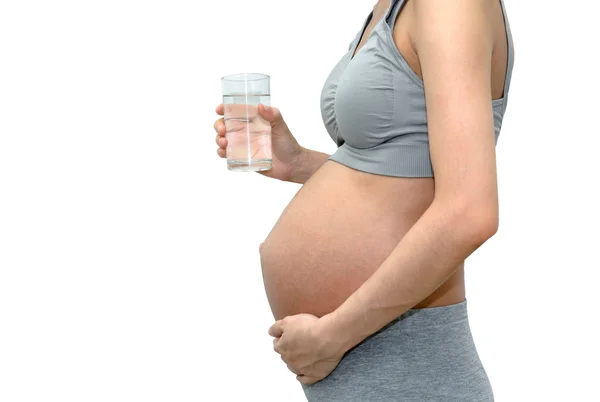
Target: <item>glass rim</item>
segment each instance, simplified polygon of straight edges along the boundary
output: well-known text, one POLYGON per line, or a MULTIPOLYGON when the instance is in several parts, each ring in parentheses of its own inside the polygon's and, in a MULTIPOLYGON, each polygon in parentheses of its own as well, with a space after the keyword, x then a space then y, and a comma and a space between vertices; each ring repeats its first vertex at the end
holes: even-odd
POLYGON ((239 82, 252 81, 269 80, 270 76, 266 74, 262 73, 238 73, 234 74, 230 74, 222 77, 221 80, 224 81, 232 81, 239 82))

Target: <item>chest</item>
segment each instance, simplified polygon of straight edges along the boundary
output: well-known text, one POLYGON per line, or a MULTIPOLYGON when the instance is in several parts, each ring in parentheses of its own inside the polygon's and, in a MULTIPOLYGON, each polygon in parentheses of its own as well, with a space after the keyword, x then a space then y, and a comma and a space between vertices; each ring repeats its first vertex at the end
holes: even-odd
POLYGON ((352 58, 353 50, 356 46, 357 39, 331 72, 324 85, 321 97, 321 109, 324 121, 331 138, 340 146, 345 143, 356 148, 369 148, 377 146, 399 135, 426 131, 425 97, 422 85, 406 71, 406 67, 394 43, 389 26, 381 23, 374 26, 368 38, 352 58))

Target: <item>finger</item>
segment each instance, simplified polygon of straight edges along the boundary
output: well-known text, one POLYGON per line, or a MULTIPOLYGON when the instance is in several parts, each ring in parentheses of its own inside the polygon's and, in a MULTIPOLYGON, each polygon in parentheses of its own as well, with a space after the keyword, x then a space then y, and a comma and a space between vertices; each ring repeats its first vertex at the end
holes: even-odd
POLYGON ((218 153, 219 157, 224 158, 226 157, 226 150, 221 148, 218 148, 217 151, 217 155, 218 153))
POLYGON ((282 320, 278 320, 270 327, 268 332, 269 334, 270 335, 278 338, 282 336, 283 334, 283 325, 282 320))
POLYGON ((226 133, 225 125, 224 123, 224 119, 220 118, 222 119, 219 119, 215 122, 214 127, 215 130, 219 136, 224 136, 226 133))
POLYGON ((216 108, 216 110, 215 110, 218 115, 224 115, 224 106, 223 104, 219 104, 216 108))
POLYGON ((280 338, 274 338, 273 341, 273 348, 276 353, 280 353, 278 346, 280 338))
POLYGON ((298 375, 297 374, 296 379, 303 384, 310 385, 315 383, 319 380, 315 377, 308 376, 302 375, 298 375))
POLYGON ((298 370, 288 364, 287 367, 290 371, 298 376, 303 376, 303 374, 298 370))
POLYGON ((219 136, 216 137, 216 142, 219 147, 223 149, 226 149, 227 145, 227 139, 219 136))

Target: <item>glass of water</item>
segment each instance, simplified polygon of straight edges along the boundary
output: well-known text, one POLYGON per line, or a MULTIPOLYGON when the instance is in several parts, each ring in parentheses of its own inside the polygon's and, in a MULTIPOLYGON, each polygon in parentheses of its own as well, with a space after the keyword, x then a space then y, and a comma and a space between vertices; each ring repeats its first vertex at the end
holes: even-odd
POLYGON ((222 88, 227 145, 226 153, 228 169, 234 171, 262 171, 271 169, 272 158, 271 147, 271 128, 270 123, 266 121, 259 115, 257 107, 259 103, 270 107, 270 77, 263 74, 244 73, 229 75, 222 78, 222 88))

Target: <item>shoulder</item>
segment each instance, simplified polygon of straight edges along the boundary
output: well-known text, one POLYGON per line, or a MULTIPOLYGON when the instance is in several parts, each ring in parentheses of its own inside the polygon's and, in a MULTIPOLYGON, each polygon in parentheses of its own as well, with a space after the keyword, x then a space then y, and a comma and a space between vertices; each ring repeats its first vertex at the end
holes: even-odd
POLYGON ((412 39, 414 47, 418 51, 419 47, 449 44, 466 46, 474 44, 493 43, 493 21, 494 11, 500 0, 428 0, 426 1, 409 1, 412 20, 412 39), (460 43, 455 42, 460 39, 460 43))

